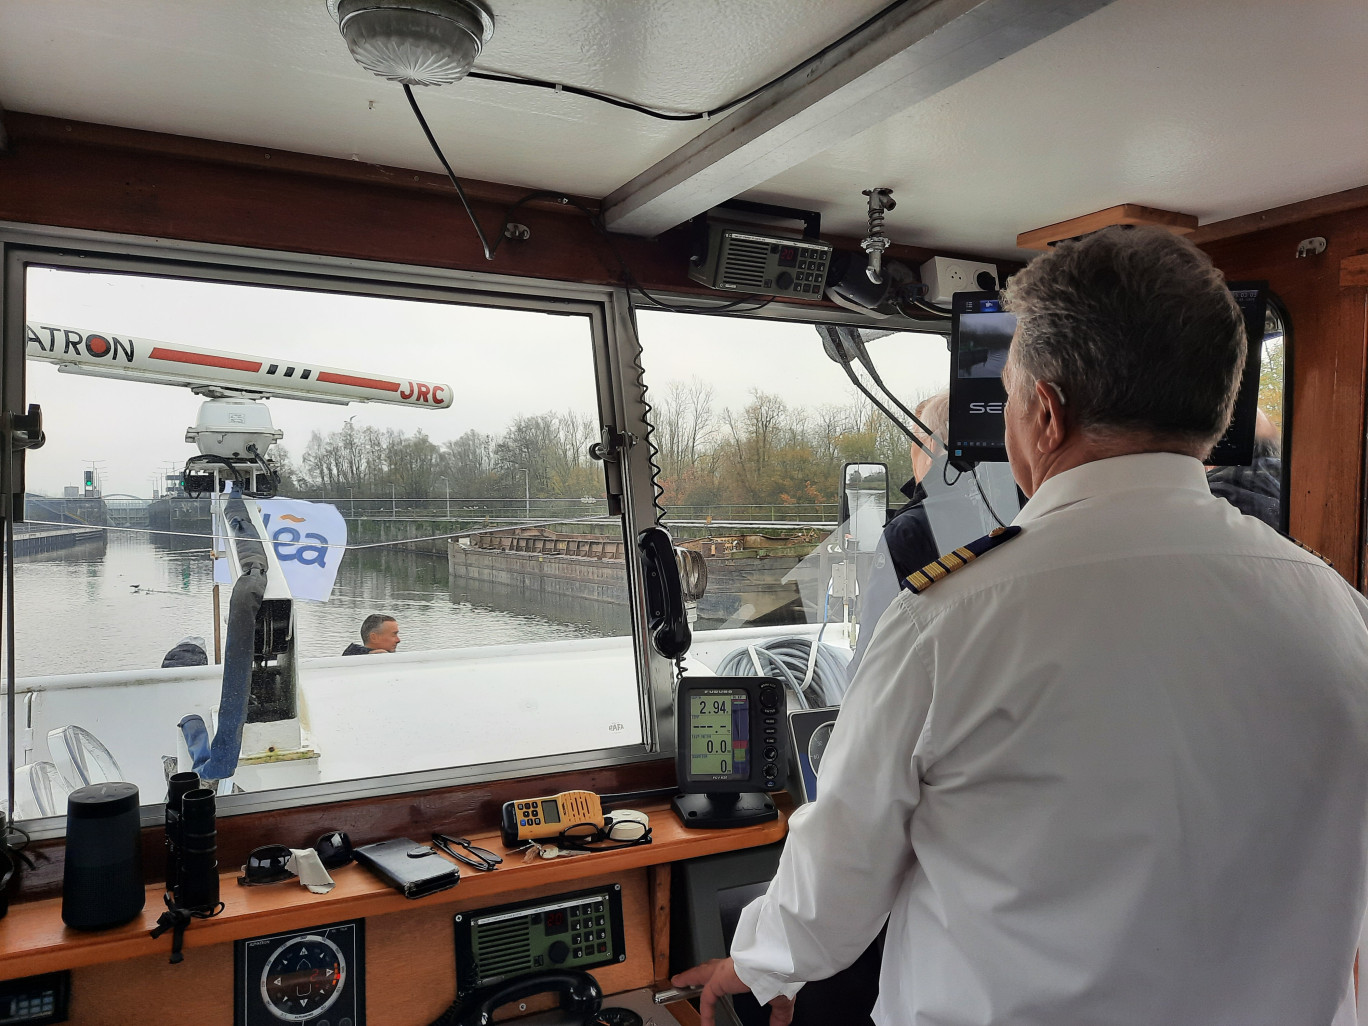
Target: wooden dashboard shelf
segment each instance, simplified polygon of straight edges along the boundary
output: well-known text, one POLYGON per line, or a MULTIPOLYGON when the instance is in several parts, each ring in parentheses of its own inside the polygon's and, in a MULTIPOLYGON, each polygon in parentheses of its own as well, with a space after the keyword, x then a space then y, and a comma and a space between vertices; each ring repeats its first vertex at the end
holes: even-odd
MULTIPOLYGON (((295 882, 246 887, 236 884, 237 872, 220 876, 220 893, 226 909, 214 919, 194 921, 185 934, 184 948, 199 948, 245 938, 343 920, 378 916, 423 907, 479 907, 490 904, 490 899, 545 890, 548 894, 581 880, 775 842, 784 838, 788 807, 781 800, 779 820, 759 826, 724 830, 686 830, 666 805, 643 807, 652 819, 653 843, 637 847, 524 863, 522 852, 508 853, 496 834, 470 835, 474 843, 505 855, 505 862, 494 871, 481 873, 463 865, 457 887, 411 901, 355 863, 333 872, 336 887, 327 895, 314 895, 295 882)), ((141 917, 124 926, 97 932, 72 931, 61 921, 61 898, 15 905, 0 923, 0 980, 170 952, 170 933, 153 940, 149 935, 163 909, 163 887, 151 886, 141 917)))

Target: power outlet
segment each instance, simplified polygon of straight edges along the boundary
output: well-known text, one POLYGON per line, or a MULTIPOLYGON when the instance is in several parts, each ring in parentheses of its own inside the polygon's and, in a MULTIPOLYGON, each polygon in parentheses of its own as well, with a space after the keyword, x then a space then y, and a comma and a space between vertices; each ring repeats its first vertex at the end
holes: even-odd
POLYGON ((950 305, 953 294, 959 292, 990 291, 999 288, 997 268, 992 264, 938 256, 926 261, 920 268, 922 282, 927 288, 927 301, 946 306, 950 305))

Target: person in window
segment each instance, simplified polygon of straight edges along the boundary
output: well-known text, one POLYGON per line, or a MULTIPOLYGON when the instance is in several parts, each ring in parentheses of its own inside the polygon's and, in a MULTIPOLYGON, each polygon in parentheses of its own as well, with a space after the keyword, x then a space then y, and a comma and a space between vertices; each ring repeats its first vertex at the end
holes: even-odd
POLYGON ((1277 430, 1270 419, 1262 410, 1257 410, 1256 417, 1253 462, 1248 466, 1230 466, 1211 468, 1206 473, 1212 493, 1228 501, 1246 515, 1256 517, 1275 529, 1280 529, 1281 498, 1280 493, 1282 467, 1280 441, 1277 430))
POLYGON ((779 869, 766 894, 743 909, 728 958, 678 975, 677 985, 703 984, 702 1021, 710 1025, 719 994, 750 990, 781 1024, 804 981, 824 978, 855 958, 888 921, 874 1021, 884 1026, 1052 1026, 1103 1023, 1113 1026, 1325 1026, 1354 1023, 1353 961, 1368 885, 1368 601, 1318 558, 1211 495, 1201 461, 1228 425, 1245 353, 1242 317, 1220 274, 1193 244, 1160 229, 1104 230, 1039 256, 1008 283, 1004 303, 1019 319, 1006 366, 1006 448, 1016 482, 1029 499, 1011 526, 968 545, 939 572, 914 576, 882 621, 845 699, 823 759, 818 798, 793 813, 779 869))
POLYGON ((382 614, 371 614, 365 618, 360 630, 363 645, 353 643, 349 644, 342 655, 362 655, 382 652, 394 653, 400 641, 399 628, 394 617, 382 614))
POLYGON ((912 411, 932 433, 930 437, 914 424, 910 428, 931 453, 914 444, 910 446, 913 475, 900 489, 909 501, 893 515, 885 527, 867 580, 862 581, 859 640, 848 671, 852 674, 857 670, 880 618, 898 594, 900 580, 936 559, 940 553, 924 504, 928 494, 922 483, 934 463, 934 454, 942 450, 937 438, 944 440, 948 425, 949 397, 946 389, 920 402, 912 411))

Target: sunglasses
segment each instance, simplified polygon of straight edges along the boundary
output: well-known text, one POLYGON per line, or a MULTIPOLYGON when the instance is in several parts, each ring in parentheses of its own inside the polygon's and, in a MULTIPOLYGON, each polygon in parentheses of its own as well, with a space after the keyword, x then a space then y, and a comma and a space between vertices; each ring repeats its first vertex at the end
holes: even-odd
POLYGON ((456 838, 440 833, 432 833, 432 842, 434 846, 453 858, 480 871, 491 871, 504 861, 502 857, 486 849, 472 845, 466 838, 456 838))
POLYGON ((576 850, 593 851, 605 851, 652 843, 651 827, 635 820, 612 821, 610 816, 604 828, 592 823, 581 823, 568 826, 559 836, 561 846, 576 850))
MULTIPOLYGON (((258 847, 251 852, 237 880, 239 885, 253 885, 275 883, 294 878, 288 867, 292 852, 288 846, 280 844, 271 844, 258 847)), ((352 846, 347 833, 339 831, 332 831, 319 837, 313 846, 325 868, 335 869, 353 862, 352 846)))

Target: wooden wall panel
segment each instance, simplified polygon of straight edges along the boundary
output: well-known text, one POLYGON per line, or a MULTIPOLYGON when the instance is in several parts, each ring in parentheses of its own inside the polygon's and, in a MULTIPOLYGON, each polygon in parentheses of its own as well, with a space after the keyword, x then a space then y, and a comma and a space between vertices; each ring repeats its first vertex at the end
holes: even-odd
MULTIPOLYGON (((644 287, 726 298, 687 279, 688 231, 676 228, 655 241, 614 235, 612 245, 578 209, 542 199, 519 209, 514 219, 531 228, 530 241, 503 243, 492 261, 486 261, 465 213, 445 176, 322 157, 80 123, 18 113, 6 113, 11 145, 0 156, 0 220, 89 229, 181 240, 601 284, 623 284, 619 255, 644 287)), ((529 191, 495 183, 462 180, 486 234, 496 234, 508 205, 529 191)), ((934 251, 893 245, 885 254, 919 267, 934 251)), ((857 240, 826 237, 841 249, 858 250, 857 240)), ((802 302, 807 309, 836 308, 828 303, 802 302)), ((597 201, 583 200, 594 211, 597 201)))
POLYGON ((1290 525, 1292 535, 1330 559, 1347 580, 1360 587, 1362 580, 1365 415, 1364 392, 1368 371, 1365 350, 1365 288, 1340 286, 1341 261, 1368 251, 1368 207, 1321 216, 1246 235, 1209 242, 1203 246, 1230 279, 1267 279, 1289 309, 1294 331, 1293 428, 1291 466, 1290 525), (1317 256, 1296 258, 1297 243, 1312 236, 1325 236, 1329 248, 1317 256))
MULTIPOLYGON (((474 835, 493 829, 504 802, 531 795, 555 794, 565 790, 586 789, 602 795, 657 791, 668 794, 675 784, 675 764, 672 758, 597 769, 477 783, 427 791, 292 808, 248 815, 221 817, 218 821, 218 857, 221 872, 243 864, 251 849, 270 842, 309 847, 320 835, 335 829, 346 831, 355 846, 399 836, 425 837, 435 830, 455 835, 474 835)), ((36 900, 61 895, 65 847, 60 840, 33 845, 37 871, 22 873, 20 901, 36 900)), ((164 880, 165 860, 164 829, 153 827, 143 829, 143 878, 149 884, 164 880)))
MULTIPOLYGON (((229 943, 188 950, 183 963, 171 966, 165 954, 89 967, 73 971, 71 1018, 72 1026, 121 1026, 148 1021, 186 1022, 214 1026, 231 1026, 233 1021, 234 945, 229 943)), ((416 905, 412 910, 366 919, 366 987, 367 1021, 374 1026, 412 1026, 433 1021, 455 998, 454 914, 472 905, 456 903, 433 906, 416 905)), ((608 994, 644 987, 654 980, 651 926, 651 897, 645 868, 607 877, 588 878, 569 887, 561 885, 531 889, 517 896, 519 901, 616 881, 623 886, 624 943, 628 957, 624 963, 592 971, 608 994)))

